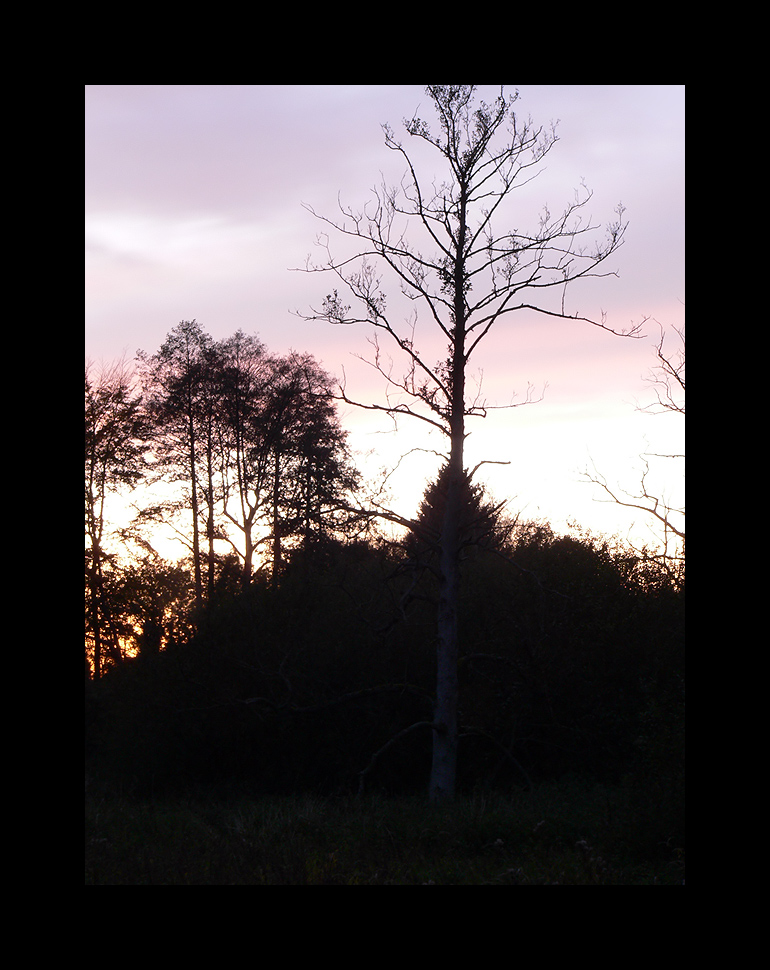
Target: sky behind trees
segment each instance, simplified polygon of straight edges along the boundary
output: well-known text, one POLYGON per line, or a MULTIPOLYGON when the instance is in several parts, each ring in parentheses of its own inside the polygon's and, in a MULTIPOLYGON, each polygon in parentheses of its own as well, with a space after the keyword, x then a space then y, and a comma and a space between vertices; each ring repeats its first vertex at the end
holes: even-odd
MULTIPOLYGON (((361 209, 379 183, 398 184, 404 161, 385 147, 381 125, 387 123, 408 147, 424 180, 440 175, 438 154, 408 138, 402 122, 417 113, 429 120, 430 104, 421 86, 95 86, 86 86, 86 357, 96 360, 132 359, 140 347, 152 355, 180 320, 194 318, 217 340, 243 328, 278 354, 292 349, 313 354, 326 370, 341 378, 344 369, 351 399, 380 401, 383 380, 355 355, 369 356, 366 328, 307 323, 291 312, 319 305, 334 281, 299 272, 323 227, 301 204, 332 218, 338 215, 338 193, 343 203, 361 209)), ((594 225, 607 225, 621 201, 629 224, 625 243, 610 263, 621 276, 575 284, 569 310, 592 316, 606 310, 609 325, 622 330, 648 316, 647 340, 624 340, 584 324, 515 315, 490 334, 469 372, 483 368, 482 394, 490 405, 525 401, 529 385, 540 404, 490 412, 488 419, 469 422, 468 466, 486 458, 512 464, 488 467, 484 478, 498 499, 511 498, 511 511, 548 519, 558 528, 571 519, 598 532, 632 533, 638 541, 647 535, 642 516, 595 501, 604 496, 579 476, 593 462, 609 481, 633 491, 638 483, 641 451, 682 452, 683 429, 677 415, 651 416, 634 409, 655 399, 644 379, 654 365, 660 322, 673 352, 684 315, 684 88, 680 86, 591 86, 507 85, 519 89, 518 113, 544 126, 558 119, 558 141, 533 182, 516 192, 495 225, 534 229, 544 204, 555 214, 569 204, 583 179, 594 194, 589 209, 594 225)), ((441 446, 425 436, 422 426, 404 421, 393 435, 388 421, 345 407, 340 414, 356 451, 375 453, 359 463, 364 471, 392 465, 411 448, 441 446)), ((408 457, 391 480, 397 510, 410 516, 438 462, 433 454, 408 457)), ((664 462, 656 485, 676 503, 681 493, 680 472, 664 462)), ((444 350, 428 322, 416 331, 415 344, 439 360, 444 350)), ((499 89, 481 85, 481 96, 491 102, 499 89)), ((335 255, 344 246, 330 238, 335 255)))

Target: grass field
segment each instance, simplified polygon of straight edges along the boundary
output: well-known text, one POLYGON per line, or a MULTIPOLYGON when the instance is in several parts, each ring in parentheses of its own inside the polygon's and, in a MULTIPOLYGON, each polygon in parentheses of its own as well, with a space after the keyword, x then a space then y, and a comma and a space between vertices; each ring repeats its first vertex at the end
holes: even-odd
POLYGON ((85 885, 684 885, 684 850, 680 840, 667 834, 665 811, 658 813, 627 788, 585 785, 576 780, 539 786, 529 792, 467 796, 444 808, 431 808, 424 798, 371 796, 359 799, 306 796, 248 798, 203 796, 148 801, 90 791, 86 795, 85 885))

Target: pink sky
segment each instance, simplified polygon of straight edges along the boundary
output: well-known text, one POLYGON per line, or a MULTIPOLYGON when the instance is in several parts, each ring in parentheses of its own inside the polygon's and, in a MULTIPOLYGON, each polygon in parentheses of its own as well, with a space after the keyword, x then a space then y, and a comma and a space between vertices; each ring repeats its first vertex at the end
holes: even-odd
MULTIPOLYGON (((381 381, 352 355, 368 353, 366 327, 336 328, 301 320, 290 311, 317 306, 334 284, 328 277, 289 272, 317 254, 313 242, 322 227, 301 204, 333 218, 337 213, 337 196, 355 208, 363 207, 376 183, 398 183, 404 166, 385 146, 381 126, 387 122, 411 149, 401 121, 416 112, 431 122, 430 103, 421 86, 216 86, 86 85, 86 358, 109 361, 143 350, 153 354, 179 320, 195 318, 215 339, 242 330, 258 334, 272 352, 309 351, 336 377, 346 372, 350 396, 382 402, 381 381)), ((603 496, 579 476, 593 461, 611 483, 633 490, 639 481, 640 452, 683 451, 681 422, 669 416, 651 417, 634 409, 654 399, 643 379, 653 365, 658 329, 651 321, 645 341, 622 340, 588 325, 514 316, 501 321, 480 348, 470 372, 482 367, 484 397, 496 405, 524 399, 529 382, 539 392, 548 384, 542 403, 501 412, 469 426, 468 467, 483 459, 512 462, 506 466, 485 466, 484 478, 497 498, 510 498, 510 510, 563 527, 570 518, 599 533, 649 537, 642 515, 595 501, 603 496)), ((684 326, 684 86, 506 85, 520 90, 517 112, 545 126, 559 118, 559 142, 547 157, 541 176, 511 199, 510 218, 520 228, 534 227, 543 204, 560 213, 584 178, 594 193, 589 209, 595 223, 608 223, 618 202, 626 206, 627 240, 611 262, 621 275, 574 286, 570 310, 592 316, 606 310, 609 324, 620 329, 649 316, 661 322, 675 348, 674 328, 684 326)), ((341 412, 355 450, 376 453, 361 467, 390 466, 409 448, 440 446, 425 436, 421 422, 403 423, 397 434, 382 434, 390 425, 348 408, 341 412)), ((392 479, 397 510, 411 515, 437 459, 414 455, 392 479)), ((683 487, 679 462, 656 462, 654 485, 677 503, 683 487)), ((415 155, 428 182, 439 169, 437 157, 419 145, 415 155)), ((417 330, 416 346, 441 350, 427 322, 417 330)), ((481 95, 491 102, 499 89, 481 85, 481 95)))

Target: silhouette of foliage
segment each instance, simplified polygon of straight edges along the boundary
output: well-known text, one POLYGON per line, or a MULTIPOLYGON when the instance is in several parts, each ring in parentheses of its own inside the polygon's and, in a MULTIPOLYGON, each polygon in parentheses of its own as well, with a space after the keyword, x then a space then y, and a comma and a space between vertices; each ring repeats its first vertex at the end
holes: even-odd
MULTIPOLYGON (((159 479, 182 485, 190 527, 177 532, 190 550, 197 610, 214 594, 223 542, 242 560, 242 585, 249 586, 259 558, 270 556, 273 579, 277 581, 288 549, 320 541, 346 528, 345 496, 358 488, 359 476, 353 465, 332 396, 330 378, 310 354, 271 355, 260 341, 241 332, 216 343, 196 321, 182 321, 168 336, 157 354, 139 353, 144 395, 144 408, 154 432, 153 465, 159 479)), ((156 516, 169 517, 180 509, 178 496, 155 507, 156 516)))
MULTIPOLYGON (((89 747, 94 770, 145 792, 203 787, 259 793, 356 792, 364 781, 366 789, 411 793, 427 786, 431 759, 430 731, 411 727, 430 720, 435 686, 432 605, 415 592, 407 554, 382 543, 329 540, 320 558, 292 557, 276 587, 266 578, 242 590, 238 579, 208 608, 186 640, 178 639, 109 671, 91 696, 93 716, 89 747)), ((627 549, 584 535, 557 536, 546 524, 503 524, 499 541, 464 560, 463 651, 459 663, 460 789, 521 787, 568 775, 643 787, 651 774, 669 779, 668 818, 675 820, 681 810, 683 714, 683 594, 668 581, 665 571, 651 584, 648 562, 640 573, 627 549)))
POLYGON ((144 474, 144 458, 147 429, 141 413, 139 398, 133 386, 131 373, 122 361, 111 367, 97 368, 87 360, 85 370, 85 532, 86 626, 86 670, 99 679, 106 658, 113 663, 122 659, 120 634, 111 601, 114 560, 106 545, 108 525, 106 507, 110 495, 136 484, 144 474))

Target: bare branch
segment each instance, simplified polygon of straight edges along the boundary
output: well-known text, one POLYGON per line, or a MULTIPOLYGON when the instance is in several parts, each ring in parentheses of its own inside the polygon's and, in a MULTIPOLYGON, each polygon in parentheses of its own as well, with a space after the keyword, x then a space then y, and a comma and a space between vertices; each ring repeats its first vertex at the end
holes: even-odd
POLYGON ((661 364, 652 370, 647 380, 656 393, 656 402, 637 409, 651 414, 674 413, 685 414, 685 404, 682 396, 685 391, 685 330, 673 327, 681 342, 681 346, 672 354, 664 353, 663 348, 666 333, 659 323, 660 337, 656 347, 656 356, 661 364))
POLYGON ((681 539, 685 539, 685 528, 675 526, 672 520, 673 515, 684 517, 686 511, 682 508, 675 508, 667 506, 661 498, 648 492, 646 485, 646 481, 649 470, 649 464, 645 461, 645 467, 641 479, 641 494, 634 495, 624 492, 619 492, 610 488, 605 478, 594 468, 593 474, 583 473, 585 480, 593 484, 599 485, 615 504, 626 507, 640 510, 651 516, 663 525, 666 532, 671 532, 681 539))

